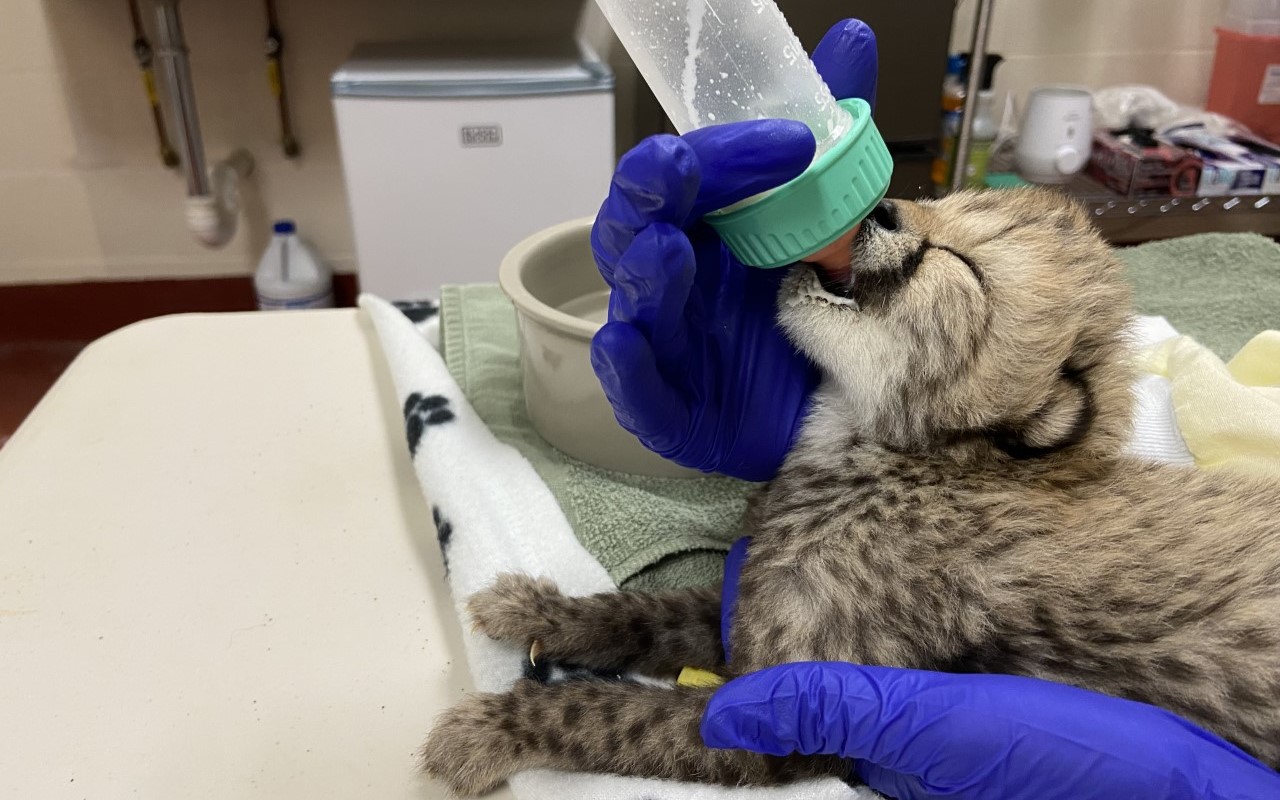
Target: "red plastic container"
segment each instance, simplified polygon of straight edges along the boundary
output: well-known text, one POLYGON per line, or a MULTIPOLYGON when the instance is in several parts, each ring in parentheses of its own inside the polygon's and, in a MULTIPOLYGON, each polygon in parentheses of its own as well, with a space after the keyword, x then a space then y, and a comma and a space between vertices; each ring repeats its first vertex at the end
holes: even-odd
POLYGON ((1217 27, 1217 44, 1206 109, 1234 118, 1247 126, 1256 134, 1273 142, 1280 142, 1280 36, 1252 35, 1217 27))

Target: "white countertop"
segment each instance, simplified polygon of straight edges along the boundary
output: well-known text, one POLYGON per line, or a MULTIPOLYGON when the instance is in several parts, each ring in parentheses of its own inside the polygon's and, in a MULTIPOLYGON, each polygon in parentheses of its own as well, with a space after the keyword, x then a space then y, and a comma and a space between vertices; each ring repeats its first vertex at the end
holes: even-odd
POLYGON ((436 714, 471 688, 430 515, 409 463, 399 410, 371 329, 355 310, 167 317, 123 329, 88 347, 0 452, 0 764, 0 798, 437 798, 444 791, 417 776, 414 754, 436 714))

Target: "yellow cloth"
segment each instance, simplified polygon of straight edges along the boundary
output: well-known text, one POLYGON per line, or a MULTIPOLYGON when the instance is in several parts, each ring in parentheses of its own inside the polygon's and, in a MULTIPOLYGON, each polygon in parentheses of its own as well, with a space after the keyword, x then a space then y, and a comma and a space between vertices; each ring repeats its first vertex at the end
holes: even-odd
POLYGON ((718 675, 704 670, 690 667, 684 667, 677 680, 678 685, 697 688, 717 688, 725 683, 725 679, 718 675))
POLYGON ((1181 433, 1198 466, 1205 468, 1232 467, 1280 479, 1280 331, 1269 330, 1255 336, 1227 364, 1188 336, 1169 339, 1149 352, 1148 370, 1170 379, 1175 417, 1181 433))

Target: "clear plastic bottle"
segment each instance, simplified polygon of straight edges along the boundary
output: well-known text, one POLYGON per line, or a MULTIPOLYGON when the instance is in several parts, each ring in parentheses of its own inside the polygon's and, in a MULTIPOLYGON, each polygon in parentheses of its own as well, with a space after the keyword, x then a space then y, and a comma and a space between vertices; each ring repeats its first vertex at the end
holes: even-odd
POLYGON ((966 166, 966 188, 986 188, 985 180, 992 149, 999 130, 999 124, 995 114, 995 101, 994 92, 988 89, 979 92, 975 110, 968 164, 966 166))
POLYGON ((672 122, 681 133, 712 125, 768 118, 792 119, 808 125, 817 141, 814 159, 804 173, 786 184, 706 215, 705 219, 739 260, 752 267, 773 268, 824 255, 853 231, 887 192, 893 164, 884 141, 872 122, 868 103, 859 99, 836 101, 773 0, 597 0, 598 5, 672 122))
POLYGON ((835 145, 853 124, 850 114, 838 104, 773 0, 597 0, 597 3, 671 121, 681 133, 714 124, 765 118, 784 118, 805 122, 818 140, 815 161, 835 145))

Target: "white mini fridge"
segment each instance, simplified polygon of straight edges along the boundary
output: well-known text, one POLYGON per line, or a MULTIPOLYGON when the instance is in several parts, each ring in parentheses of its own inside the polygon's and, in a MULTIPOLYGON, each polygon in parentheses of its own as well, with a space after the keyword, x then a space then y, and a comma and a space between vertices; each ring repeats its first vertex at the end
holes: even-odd
POLYGON ((434 296, 443 283, 496 282, 501 257, 523 238, 550 225, 596 213, 607 191, 615 163, 613 79, 610 69, 580 43, 516 43, 452 48, 430 43, 361 45, 333 75, 331 86, 354 236, 361 289, 395 301, 434 296))

